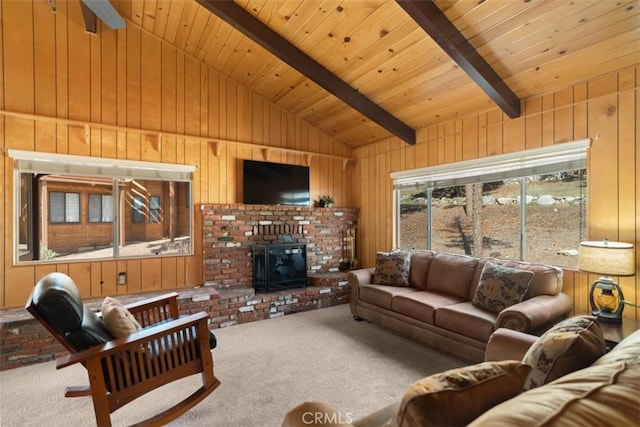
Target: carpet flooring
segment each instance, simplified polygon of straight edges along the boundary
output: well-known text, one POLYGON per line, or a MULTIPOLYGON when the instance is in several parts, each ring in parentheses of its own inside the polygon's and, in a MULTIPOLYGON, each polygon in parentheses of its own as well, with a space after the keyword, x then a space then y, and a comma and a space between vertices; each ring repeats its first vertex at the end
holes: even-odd
MULTIPOLYGON (((399 336, 393 332, 367 322, 356 322, 352 318, 347 304, 214 330, 219 346, 213 350, 215 374, 222 383, 207 399, 173 422, 170 426, 278 427, 287 411, 305 401, 321 401, 357 419, 399 400, 410 383, 430 374, 465 365, 464 361, 399 336)), ((73 366, 57 371, 54 361, 42 364, 0 372, 0 424, 4 427, 48 426, 91 426, 95 424, 91 398, 63 398, 64 386, 87 384, 86 373, 82 366, 73 366)), ((125 426, 147 418, 189 395, 199 385, 199 375, 172 383, 156 390, 119 409, 112 416, 113 426, 125 426)))

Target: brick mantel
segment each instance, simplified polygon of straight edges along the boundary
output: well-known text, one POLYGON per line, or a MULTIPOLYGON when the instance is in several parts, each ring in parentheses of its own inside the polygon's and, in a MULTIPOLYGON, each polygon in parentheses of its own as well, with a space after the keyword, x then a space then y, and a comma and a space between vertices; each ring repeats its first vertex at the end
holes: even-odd
POLYGON ((205 285, 223 289, 252 288, 252 246, 256 244, 294 242, 307 244, 307 264, 308 274, 315 274, 337 272, 344 255, 342 238, 345 230, 356 227, 358 216, 358 208, 326 208, 287 206, 229 204, 206 204, 202 206, 203 234, 203 268, 205 285))

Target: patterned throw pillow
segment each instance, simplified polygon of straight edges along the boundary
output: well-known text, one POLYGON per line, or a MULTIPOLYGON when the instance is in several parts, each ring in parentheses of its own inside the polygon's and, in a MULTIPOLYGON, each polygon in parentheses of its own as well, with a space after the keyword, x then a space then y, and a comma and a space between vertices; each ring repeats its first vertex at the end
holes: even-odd
POLYGON ((483 268, 472 304, 478 307, 486 309, 494 313, 499 313, 507 307, 521 302, 525 294, 534 275, 533 271, 522 270, 493 263, 488 261, 483 268))
POLYGON ((409 286, 410 262, 410 253, 405 251, 393 251, 388 253, 380 252, 377 255, 375 272, 373 282, 375 284, 395 286, 409 286))
POLYGON ((106 297, 102 305, 102 318, 106 328, 113 337, 118 338, 127 336, 134 332, 142 329, 140 324, 121 302, 111 297, 106 297))
POLYGON ((560 322, 544 333, 529 349, 523 358, 523 362, 533 367, 525 383, 524 390, 532 389, 550 382, 569 373, 589 366, 605 353, 605 344, 603 333, 596 317, 592 316, 576 316, 560 322))
POLYGON ((389 427, 438 426, 451 426, 466 425, 490 408, 519 394, 531 367, 517 361, 502 361, 498 362, 486 362, 447 371, 427 377, 414 383, 406 392, 395 415, 385 426, 389 427))

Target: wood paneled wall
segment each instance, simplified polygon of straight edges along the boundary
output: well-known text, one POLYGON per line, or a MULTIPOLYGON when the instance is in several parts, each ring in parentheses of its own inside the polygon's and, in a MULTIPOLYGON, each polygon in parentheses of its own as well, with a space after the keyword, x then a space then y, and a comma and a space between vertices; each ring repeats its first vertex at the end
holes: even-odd
MULTIPOLYGON (((424 129, 418 131, 418 143, 414 146, 407 145, 396 138, 355 150, 356 166, 353 183, 357 190, 355 203, 360 209, 358 236, 358 254, 360 265, 375 266, 375 252, 392 248, 392 224, 393 212, 391 172, 441 164, 593 137, 588 159, 588 235, 591 240, 609 239, 635 243, 636 249, 636 276, 619 278, 624 291, 626 299, 636 304, 640 302, 640 251, 638 247, 640 236, 640 66, 628 68, 524 102, 523 116, 513 121, 496 109, 424 129)), ((588 286, 598 276, 565 270, 564 291, 574 298, 574 312, 585 312, 588 308, 588 286)), ((638 309, 627 305, 624 312, 625 317, 638 317, 638 309)))
MULTIPOLYGON (((322 194, 332 194, 338 206, 353 206, 351 161, 343 168, 343 157, 351 157, 351 150, 324 133, 269 103, 238 84, 131 23, 116 32, 102 26, 97 36, 85 33, 78 2, 57 1, 57 13, 52 13, 51 4, 42 0, 0 2, 0 110, 37 115, 37 119, 21 119, 0 114, 0 145, 4 158, 0 165, 4 196, 0 198, 0 227, 4 241, 0 248, 0 309, 23 306, 34 283, 47 272, 56 271, 68 272, 78 284, 85 298, 202 285, 202 245, 197 238, 194 256, 65 263, 44 263, 15 266, 12 261, 13 223, 13 165, 5 150, 9 148, 111 158, 197 165, 194 181, 194 203, 240 203, 240 159, 264 159, 264 150, 241 144, 211 144, 204 138, 217 138, 274 147, 269 153, 270 161, 294 164, 309 164, 311 168, 311 197, 316 200, 322 194), (42 118, 49 117, 118 126, 110 129, 91 126, 87 137, 84 127, 42 118), (127 286, 117 286, 117 273, 127 271, 127 286), (338 157, 307 156, 301 152, 321 153, 338 157), (161 138, 152 132, 140 132, 136 129, 164 132, 161 138), (300 152, 284 151, 277 148, 293 149, 300 152)), ((196 211, 196 236, 200 235, 200 220, 196 211)))

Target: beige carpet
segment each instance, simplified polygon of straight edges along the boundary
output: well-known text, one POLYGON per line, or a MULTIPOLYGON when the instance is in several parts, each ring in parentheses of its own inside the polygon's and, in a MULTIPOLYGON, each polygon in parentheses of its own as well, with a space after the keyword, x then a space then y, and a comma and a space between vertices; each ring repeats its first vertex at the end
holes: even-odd
MULTIPOLYGON (((213 350, 216 376, 221 380, 221 386, 195 408, 170 424, 174 426, 261 427, 279 426, 286 412, 304 400, 324 401, 343 413, 348 412, 356 419, 398 400, 412 382, 429 374, 464 365, 465 362, 408 340, 370 323, 353 321, 347 304, 215 330, 219 346, 213 350)), ((63 398, 64 386, 86 384, 86 373, 80 365, 56 371, 54 361, 43 364, 0 372, 0 423, 1 427, 26 426, 90 426, 95 424, 91 398, 63 398)), ((114 427, 128 425, 152 415, 185 397, 197 387, 199 377, 191 377, 163 387, 125 406, 112 415, 114 427)))

